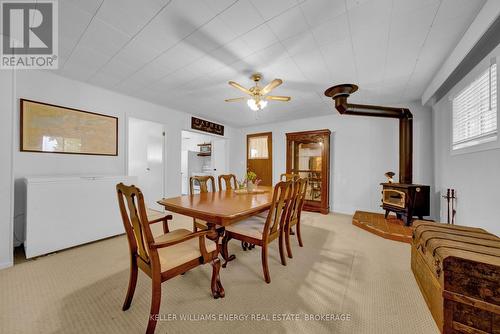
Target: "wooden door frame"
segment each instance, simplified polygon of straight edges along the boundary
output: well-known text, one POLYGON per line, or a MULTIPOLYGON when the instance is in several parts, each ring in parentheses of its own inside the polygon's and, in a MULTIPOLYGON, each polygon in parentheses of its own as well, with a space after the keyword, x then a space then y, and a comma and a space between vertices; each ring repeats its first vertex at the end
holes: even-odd
POLYGON ((322 173, 321 178, 322 196, 320 202, 306 200, 304 207, 304 210, 308 211, 319 212, 323 214, 328 214, 330 209, 329 203, 330 197, 330 158, 331 136, 331 131, 328 129, 324 129, 318 130, 305 131, 286 133, 286 173, 293 173, 292 166, 292 143, 294 141, 317 141, 311 138, 318 137, 322 137, 323 141, 323 145, 321 157, 322 157, 322 173))
POLYGON ((273 178, 274 180, 273 173, 273 143, 272 132, 263 132, 259 133, 247 134, 246 143, 246 171, 248 171, 249 151, 249 139, 253 137, 258 137, 267 136, 268 138, 268 159, 270 160, 271 172, 271 186, 273 186, 273 178))

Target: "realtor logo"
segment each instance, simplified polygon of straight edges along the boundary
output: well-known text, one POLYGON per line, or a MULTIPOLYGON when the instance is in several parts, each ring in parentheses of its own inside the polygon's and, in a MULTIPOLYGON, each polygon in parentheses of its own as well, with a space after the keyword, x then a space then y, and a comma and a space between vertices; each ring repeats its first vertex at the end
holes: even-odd
POLYGON ((1 36, 1 59, 0 68, 5 69, 57 69, 58 65, 58 61, 57 52, 58 48, 57 19, 57 2, 52 0, 39 1, 2 1, 1 4, 2 31, 1 36))

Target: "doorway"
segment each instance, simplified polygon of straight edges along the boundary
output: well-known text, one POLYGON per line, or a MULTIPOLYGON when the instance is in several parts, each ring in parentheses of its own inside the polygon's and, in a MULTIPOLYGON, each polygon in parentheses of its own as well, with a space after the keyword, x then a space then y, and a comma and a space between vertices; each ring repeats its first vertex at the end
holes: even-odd
POLYGON ((272 132, 265 132, 267 133, 247 134, 247 171, 252 171, 256 173, 258 179, 261 179, 261 185, 268 186, 273 186, 272 173, 272 132))
POLYGON ((128 175, 138 177, 137 183, 144 195, 146 205, 150 208, 161 210, 164 209, 155 202, 164 197, 165 162, 165 138, 164 125, 160 123, 133 118, 128 118, 128 175))
MULTIPOLYGON (((218 175, 225 173, 227 169, 226 162, 226 139, 211 135, 207 135, 196 132, 188 131, 182 131, 181 169, 182 187, 182 194, 185 195, 189 194, 189 178, 192 176, 205 176, 210 175, 214 177, 217 183, 218 175)), ((198 187, 195 185, 194 190, 196 194, 199 190, 198 187)))

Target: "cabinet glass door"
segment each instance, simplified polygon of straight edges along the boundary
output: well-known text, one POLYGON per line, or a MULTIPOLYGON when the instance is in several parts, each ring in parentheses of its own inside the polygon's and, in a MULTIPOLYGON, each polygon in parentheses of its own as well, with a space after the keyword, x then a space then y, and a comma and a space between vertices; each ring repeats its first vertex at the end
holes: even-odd
POLYGON ((308 187, 306 193, 306 200, 321 202, 322 196, 321 186, 322 184, 322 172, 321 168, 322 164, 322 151, 323 147, 321 142, 303 142, 293 141, 292 146, 293 157, 292 164, 292 172, 297 174, 302 178, 308 178, 308 187))

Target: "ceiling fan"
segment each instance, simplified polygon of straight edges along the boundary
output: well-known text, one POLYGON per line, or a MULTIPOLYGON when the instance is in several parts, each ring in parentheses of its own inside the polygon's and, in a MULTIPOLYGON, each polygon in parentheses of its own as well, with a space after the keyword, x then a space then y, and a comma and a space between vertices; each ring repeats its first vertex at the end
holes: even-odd
POLYGON ((273 79, 270 83, 263 87, 259 87, 259 82, 262 78, 262 74, 256 73, 251 76, 251 79, 255 82, 255 86, 248 89, 233 81, 227 82, 233 87, 238 89, 251 96, 250 98, 244 97, 232 98, 224 100, 227 102, 234 102, 246 100, 248 105, 251 109, 255 111, 264 109, 267 106, 268 100, 281 101, 286 102, 291 100, 291 97, 287 96, 276 96, 266 95, 269 93, 275 88, 282 84, 284 82, 280 79, 273 79))

